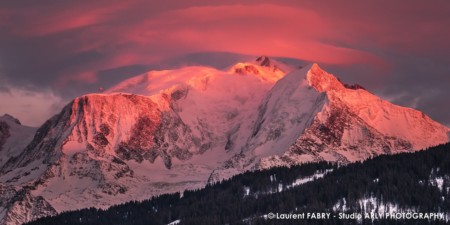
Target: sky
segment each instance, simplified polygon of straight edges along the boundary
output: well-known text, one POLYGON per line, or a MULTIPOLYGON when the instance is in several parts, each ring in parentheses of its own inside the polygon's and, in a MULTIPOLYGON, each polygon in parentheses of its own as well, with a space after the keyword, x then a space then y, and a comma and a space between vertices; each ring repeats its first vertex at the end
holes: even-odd
POLYGON ((419 0, 397 1, 386 0, 372 1, 349 0, 331 1, 278 0, 274 1, 255 0, 186 0, 172 1, 132 0, 26 1, 0 1, 0 114, 8 113, 20 119, 25 125, 38 126, 51 116, 55 114, 74 97, 108 87, 124 79, 149 70, 172 68, 195 64, 222 65, 244 56, 266 55, 276 57, 292 58, 318 63, 323 68, 348 83, 359 83, 370 91, 396 104, 421 110, 437 121, 450 127, 450 23, 450 1, 442 0, 423 1, 419 0))

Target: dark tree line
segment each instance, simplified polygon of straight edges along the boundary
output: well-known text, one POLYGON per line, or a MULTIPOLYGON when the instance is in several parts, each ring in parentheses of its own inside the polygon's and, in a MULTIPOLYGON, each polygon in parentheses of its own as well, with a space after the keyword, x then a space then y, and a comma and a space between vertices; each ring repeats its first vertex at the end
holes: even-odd
POLYGON ((141 202, 131 202, 111 207, 108 211, 92 208, 63 213, 55 217, 45 218, 29 223, 29 225, 61 225, 66 224, 101 225, 105 224, 126 225, 133 225, 166 224, 179 219, 181 224, 204 225, 226 224, 374 224, 449 224, 444 221, 384 220, 364 220, 360 221, 331 219, 327 220, 310 220, 306 221, 292 220, 270 220, 262 217, 270 212, 288 213, 293 212, 333 212, 333 206, 342 199, 346 199, 346 208, 351 212, 363 212, 358 201, 364 198, 373 197, 385 203, 389 202, 397 205, 401 209, 414 209, 421 212, 450 212, 450 193, 446 190, 450 189, 450 144, 446 144, 435 147, 420 152, 381 156, 361 162, 339 167, 333 164, 324 162, 307 164, 286 168, 273 168, 269 170, 247 172, 200 190, 190 191, 185 191, 182 197, 178 194, 163 195, 141 202), (334 170, 326 174, 323 179, 318 179, 290 189, 285 189, 297 179, 310 176, 330 169, 334 170), (441 190, 429 181, 435 177, 445 178, 441 190), (277 192, 281 184, 283 191, 277 192))

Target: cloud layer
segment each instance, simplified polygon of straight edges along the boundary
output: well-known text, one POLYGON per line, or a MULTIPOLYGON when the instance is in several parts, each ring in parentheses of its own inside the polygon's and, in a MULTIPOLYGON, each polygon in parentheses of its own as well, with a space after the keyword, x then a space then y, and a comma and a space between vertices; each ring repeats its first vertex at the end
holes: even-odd
MULTIPOLYGON (((346 80, 361 83, 374 92, 405 106, 417 107, 441 122, 450 124, 450 119, 444 112, 450 110, 448 86, 450 82, 450 31, 445 28, 450 27, 450 3, 444 0, 395 2, 385 0, 372 2, 364 1, 304 1, 292 0, 270 1, 241 1, 181 0, 176 3, 170 2, 136 0, 132 1, 105 0, 91 1, 56 1, 45 0, 37 2, 5 1, 0 4, 0 75, 2 82, 0 89, 17 88, 45 92, 49 90, 65 100, 81 94, 94 91, 99 87, 110 85, 116 81, 158 66, 170 59, 197 52, 229 52, 247 55, 267 55, 296 58, 319 63, 346 80)), ((0 100, 0 106, 14 107, 0 100)))

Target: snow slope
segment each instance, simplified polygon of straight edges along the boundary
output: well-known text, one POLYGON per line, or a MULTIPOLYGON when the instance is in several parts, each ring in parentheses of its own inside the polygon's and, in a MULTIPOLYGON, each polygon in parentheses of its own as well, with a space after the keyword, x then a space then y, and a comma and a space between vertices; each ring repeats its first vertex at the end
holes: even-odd
POLYGON ((446 132, 448 128, 434 121, 422 112, 413 109, 395 105, 376 96, 363 89, 352 89, 346 88, 333 76, 322 70, 315 64, 312 70, 307 74, 307 78, 310 85, 320 92, 326 92, 329 99, 336 101, 340 101, 350 109, 353 113, 382 134, 399 138, 410 141, 414 149, 422 149, 438 143, 445 143, 448 139, 446 132), (324 78, 328 82, 323 82, 324 78))
POLYGON ((35 128, 21 125, 20 121, 13 117, 7 114, 0 117, 0 169, 8 159, 15 156, 19 155, 20 153, 26 146, 32 140, 33 136, 37 129, 35 128))
MULTIPOLYGON (((281 155, 275 155, 262 159, 261 167, 270 167, 276 165, 288 165, 302 162, 326 160, 330 161, 351 162, 382 154, 389 154, 422 149, 439 144, 448 142, 449 128, 437 123, 421 112, 413 109, 397 106, 382 99, 361 88, 348 88, 332 75, 322 70, 318 65, 314 63, 306 73, 306 83, 317 92, 325 95, 325 101, 320 105, 321 109, 315 114, 312 123, 300 134, 295 142, 281 155)), ((284 120, 292 120, 291 116, 284 120)))

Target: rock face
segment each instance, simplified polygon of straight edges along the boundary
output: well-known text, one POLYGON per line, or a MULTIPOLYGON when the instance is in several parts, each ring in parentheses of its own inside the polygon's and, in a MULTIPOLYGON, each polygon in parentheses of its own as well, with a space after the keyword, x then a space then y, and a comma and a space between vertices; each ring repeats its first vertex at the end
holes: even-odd
POLYGON ((10 188, 6 189, 0 186, 0 191, 1 195, 0 200, 0 205, 2 217, 0 221, 1 224, 17 224, 22 223, 19 221, 31 221, 39 218, 43 216, 47 216, 56 215, 56 211, 44 198, 40 196, 36 197, 30 194, 30 190, 22 189, 19 191, 10 188))
POLYGON ((10 129, 9 125, 5 122, 4 121, 0 121, 0 152, 3 148, 4 143, 5 144, 7 140, 10 136, 10 129))
MULTIPOLYGON (((441 143, 448 142, 448 128, 436 122, 417 110, 394 105, 370 93, 362 88, 349 87, 330 74, 322 70, 318 65, 314 63, 306 73, 306 81, 308 86, 316 92, 324 95, 325 102, 320 105, 321 109, 315 114, 311 124, 299 135, 283 154, 268 157, 261 159, 261 167, 268 167, 276 165, 288 165, 303 162, 328 160, 326 161, 352 162, 383 154, 391 154, 422 149, 441 143)), ((281 83, 281 80, 274 88, 281 83)))
POLYGON ((146 199, 154 195, 204 187, 207 182, 211 183, 251 169, 325 160, 345 163, 377 155, 416 150, 448 141, 448 129, 415 110, 396 106, 377 97, 363 89, 346 86, 333 76, 320 69, 316 64, 298 70, 262 56, 256 63, 239 63, 224 71, 201 67, 190 67, 169 71, 153 71, 127 80, 101 94, 91 94, 74 99, 61 112, 42 125, 20 150, 2 154, 13 136, 11 121, 7 123, 0 122, 1 167, 0 172, 0 224, 19 224, 39 217, 77 208, 94 207, 104 208, 127 201, 146 199))

